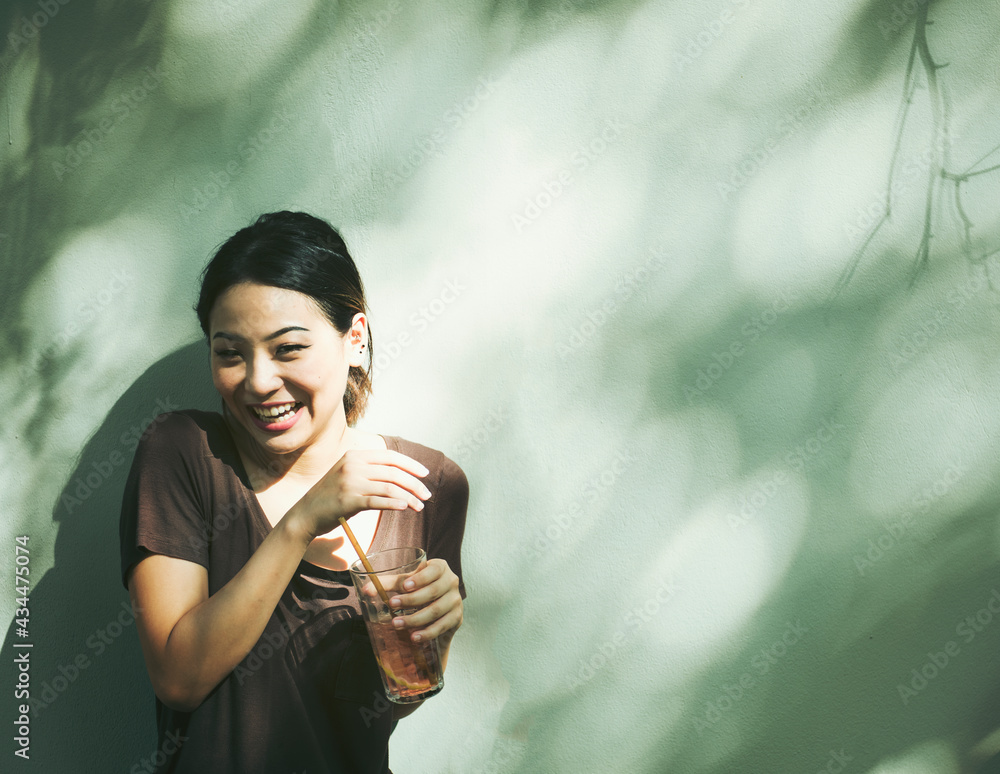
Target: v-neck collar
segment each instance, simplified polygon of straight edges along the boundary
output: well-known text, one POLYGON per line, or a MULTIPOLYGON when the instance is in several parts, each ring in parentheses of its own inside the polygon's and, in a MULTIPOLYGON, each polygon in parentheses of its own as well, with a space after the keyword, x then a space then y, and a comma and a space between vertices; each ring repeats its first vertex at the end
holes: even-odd
MULTIPOLYGON (((231 466, 241 485, 241 491, 253 524, 257 530, 262 542, 273 529, 250 483, 248 474, 228 426, 222 422, 228 437, 232 461, 231 466)), ((376 530, 367 552, 371 553, 382 549, 385 536, 388 530, 388 515, 394 511, 380 510, 376 530)), ((302 558, 299 567, 309 569, 313 575, 317 572, 344 575, 348 575, 350 570, 335 570, 314 564, 302 558)), ((397 436, 381 435, 388 450, 398 451, 397 436)))

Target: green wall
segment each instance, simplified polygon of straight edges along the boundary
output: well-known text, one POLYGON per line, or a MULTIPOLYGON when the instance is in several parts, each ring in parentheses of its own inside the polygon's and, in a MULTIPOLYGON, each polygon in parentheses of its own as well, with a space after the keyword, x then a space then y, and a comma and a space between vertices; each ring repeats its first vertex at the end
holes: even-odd
MULTIPOLYGON (((1000 145, 998 5, 970 0, 805 0, 432 2, 7 0, 0 9, 0 254, 2 258, 0 384, 11 406, 0 444, 6 474, 0 493, 6 570, 0 574, 5 685, 17 679, 15 642, 31 642, 31 692, 46 704, 31 720, 31 761, 15 759, 9 733, 0 769, 55 772, 138 771, 156 751, 152 696, 118 576, 117 509, 137 430, 164 409, 217 406, 193 310, 198 273, 217 244, 264 210, 305 208, 340 226, 358 260, 370 294, 377 366, 373 404, 362 425, 441 448, 465 468, 473 489, 464 559, 469 596, 444 692, 399 726, 390 747, 395 772, 602 772, 959 774, 1000 770, 1000 533, 997 478, 1000 419, 1000 145), (30 536, 30 636, 16 635, 14 571, 16 535, 30 536)), ((0 721, 16 728, 16 701, 5 690, 0 721)))

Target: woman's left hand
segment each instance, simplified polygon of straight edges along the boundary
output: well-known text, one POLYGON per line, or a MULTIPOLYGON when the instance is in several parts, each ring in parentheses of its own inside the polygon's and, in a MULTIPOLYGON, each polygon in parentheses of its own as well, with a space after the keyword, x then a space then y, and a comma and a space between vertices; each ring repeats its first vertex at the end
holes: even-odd
POLYGON ((404 593, 394 592, 390 598, 390 605, 394 610, 419 608, 415 612, 394 618, 394 625, 398 628, 408 628, 414 641, 430 640, 443 637, 442 646, 446 647, 455 631, 461 626, 463 619, 463 602, 459 590, 459 579, 444 559, 435 558, 427 561, 426 565, 411 575, 403 584, 404 593))

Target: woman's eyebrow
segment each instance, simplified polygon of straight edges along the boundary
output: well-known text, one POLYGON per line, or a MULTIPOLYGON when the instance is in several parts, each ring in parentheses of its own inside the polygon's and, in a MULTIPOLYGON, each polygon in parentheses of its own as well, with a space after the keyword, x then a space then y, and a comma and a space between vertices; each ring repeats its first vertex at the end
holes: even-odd
MULTIPOLYGON (((287 326, 265 337, 264 341, 270 341, 292 331, 300 331, 309 332, 309 329, 299 326, 287 326)), ((212 336, 213 340, 219 338, 224 338, 236 341, 245 341, 242 337, 222 331, 218 331, 212 336)))

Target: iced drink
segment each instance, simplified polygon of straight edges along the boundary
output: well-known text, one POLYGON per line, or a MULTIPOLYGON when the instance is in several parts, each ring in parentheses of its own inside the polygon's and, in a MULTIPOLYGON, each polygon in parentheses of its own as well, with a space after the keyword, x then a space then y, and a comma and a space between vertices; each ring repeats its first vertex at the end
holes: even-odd
POLYGON ((378 663, 381 668, 385 689, 389 698, 402 703, 424 699, 438 692, 443 685, 437 641, 413 643, 409 640, 409 630, 396 630, 391 623, 391 618, 376 623, 366 622, 378 663))
MULTIPOLYGON (((351 566, 351 574, 358 592, 358 596, 376 659, 379 665, 387 697, 397 703, 409 703, 423 700, 439 692, 443 686, 443 678, 438 641, 434 640, 413 643, 410 638, 411 629, 397 629, 391 624, 395 617, 412 613, 413 609, 396 610, 387 607, 369 573, 359 561, 351 566)), ((366 555, 389 598, 403 592, 402 583, 427 562, 424 551, 415 547, 371 553, 366 555)))

